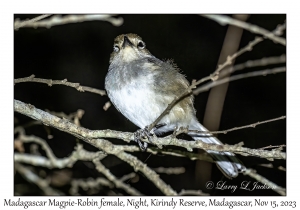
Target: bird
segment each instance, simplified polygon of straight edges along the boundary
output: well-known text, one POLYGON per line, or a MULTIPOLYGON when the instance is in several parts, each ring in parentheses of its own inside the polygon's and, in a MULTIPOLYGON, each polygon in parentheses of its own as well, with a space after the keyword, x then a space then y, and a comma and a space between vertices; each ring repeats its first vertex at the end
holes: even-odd
MULTIPOLYGON (((151 54, 142 38, 136 34, 130 33, 118 35, 114 40, 113 49, 110 58, 108 71, 105 80, 105 89, 110 100, 119 112, 120 112, 129 120, 144 131, 149 125, 155 121, 158 117, 174 99, 189 87, 189 83, 174 62, 171 60, 162 61, 151 54)), ((198 121, 193 103, 194 98, 191 94, 180 101, 158 122, 156 127, 151 132, 156 135, 160 135, 182 127, 187 127, 191 130, 195 130, 207 132, 208 130, 198 121)), ((212 157, 218 167, 225 176, 230 179, 237 177, 239 173, 245 170, 243 163, 232 152, 225 152, 206 150, 212 157)), ((199 140, 211 144, 222 145, 221 141, 212 135, 189 132, 188 134, 195 140, 199 140)), ((138 139, 137 140, 142 150, 146 148, 147 144, 142 145, 138 139)))

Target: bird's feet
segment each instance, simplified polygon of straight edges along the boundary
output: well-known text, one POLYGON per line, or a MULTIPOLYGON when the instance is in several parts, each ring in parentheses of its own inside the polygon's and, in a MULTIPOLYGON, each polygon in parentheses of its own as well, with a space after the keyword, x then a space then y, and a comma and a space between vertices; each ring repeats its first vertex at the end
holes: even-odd
POLYGON ((150 143, 153 143, 152 139, 155 134, 155 130, 167 124, 157 124, 150 132, 148 126, 147 126, 143 129, 141 129, 137 130, 134 134, 134 142, 135 140, 138 144, 141 150, 144 151, 147 149, 148 145, 148 143, 141 140, 144 139, 148 139, 150 143))
POLYGON ((141 150, 144 151, 147 149, 148 145, 148 143, 141 140, 144 139, 149 139, 147 140, 151 141, 150 130, 149 132, 148 127, 147 125, 144 129, 140 129, 135 132, 134 135, 134 139, 138 144, 141 150))

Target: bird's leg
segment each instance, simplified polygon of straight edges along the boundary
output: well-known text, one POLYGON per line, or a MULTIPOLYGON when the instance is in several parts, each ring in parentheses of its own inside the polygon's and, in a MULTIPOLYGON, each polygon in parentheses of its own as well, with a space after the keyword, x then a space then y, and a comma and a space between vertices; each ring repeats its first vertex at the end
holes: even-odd
POLYGON ((153 143, 152 139, 155 134, 155 130, 156 130, 161 127, 167 125, 164 123, 160 124, 157 124, 150 132, 147 125, 144 129, 140 129, 134 133, 134 142, 135 140, 138 144, 141 150, 144 151, 147 149, 148 145, 148 143, 142 141, 143 138, 148 139, 150 143, 153 143))

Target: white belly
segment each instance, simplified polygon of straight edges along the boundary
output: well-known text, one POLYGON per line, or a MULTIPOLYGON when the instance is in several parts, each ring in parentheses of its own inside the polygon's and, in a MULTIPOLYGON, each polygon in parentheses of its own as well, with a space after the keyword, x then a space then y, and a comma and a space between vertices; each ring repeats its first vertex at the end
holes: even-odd
POLYGON ((131 84, 127 84, 119 90, 115 90, 109 94, 111 100, 120 112, 132 122, 138 126, 138 127, 143 128, 148 125, 152 123, 164 110, 168 104, 168 101, 172 100, 168 96, 165 104, 161 103, 156 103, 159 102, 155 99, 159 96, 153 92, 151 88, 145 86, 148 84, 139 84, 139 88, 136 88, 136 84, 132 83, 131 84))

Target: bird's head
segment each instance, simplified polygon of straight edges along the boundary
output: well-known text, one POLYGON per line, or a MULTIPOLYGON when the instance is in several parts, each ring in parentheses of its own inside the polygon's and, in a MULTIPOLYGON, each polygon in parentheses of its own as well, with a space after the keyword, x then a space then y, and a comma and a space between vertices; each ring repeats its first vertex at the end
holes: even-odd
POLYGON ((110 57, 110 63, 121 62, 129 63, 129 62, 147 57, 153 57, 151 53, 146 49, 146 45, 142 38, 135 34, 129 33, 131 34, 123 34, 116 37, 114 41, 113 50, 110 57))

